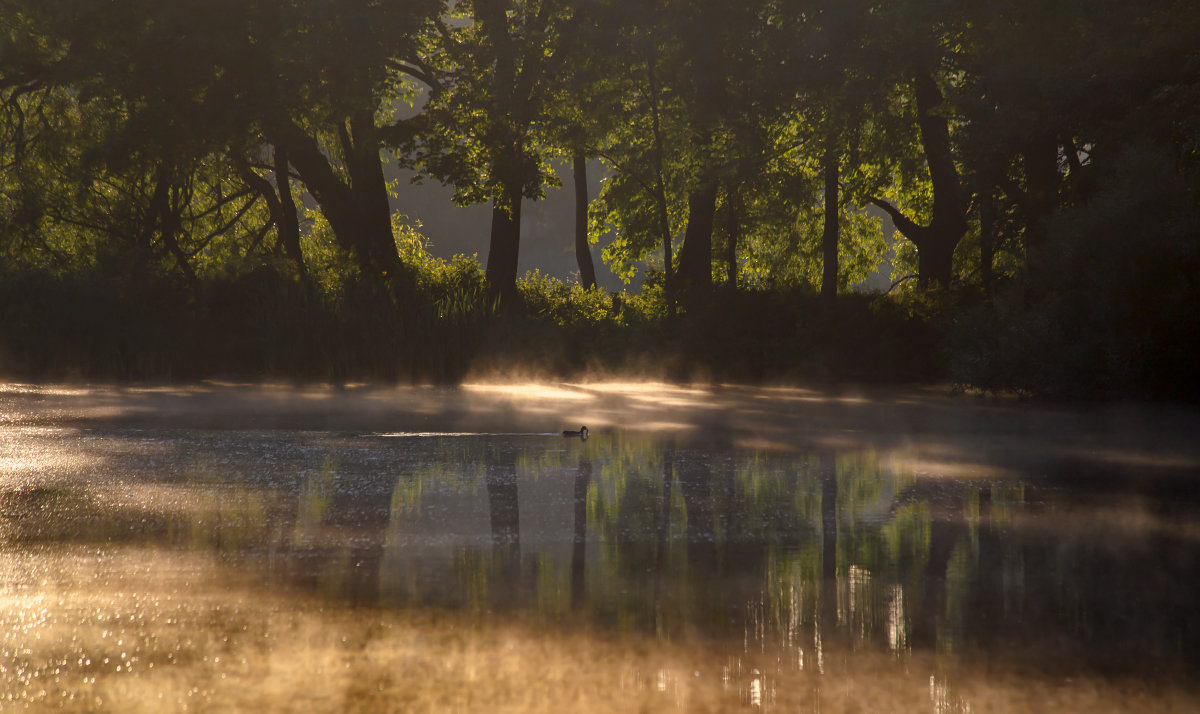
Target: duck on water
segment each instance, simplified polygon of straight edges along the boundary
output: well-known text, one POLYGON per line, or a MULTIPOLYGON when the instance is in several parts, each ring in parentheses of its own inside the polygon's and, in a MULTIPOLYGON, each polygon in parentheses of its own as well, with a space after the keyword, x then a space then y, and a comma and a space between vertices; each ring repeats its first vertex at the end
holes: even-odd
POLYGON ((589 434, 588 426, 582 426, 578 431, 565 430, 561 433, 565 437, 578 437, 582 439, 587 439, 589 434))

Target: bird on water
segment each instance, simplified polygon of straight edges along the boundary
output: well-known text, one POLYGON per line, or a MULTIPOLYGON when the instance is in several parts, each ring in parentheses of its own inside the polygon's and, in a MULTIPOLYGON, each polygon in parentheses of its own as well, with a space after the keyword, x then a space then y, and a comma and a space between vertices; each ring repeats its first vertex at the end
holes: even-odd
POLYGON ((581 426, 581 428, 577 431, 566 430, 561 433, 565 437, 579 437, 583 439, 587 439, 589 434, 588 426, 581 426))

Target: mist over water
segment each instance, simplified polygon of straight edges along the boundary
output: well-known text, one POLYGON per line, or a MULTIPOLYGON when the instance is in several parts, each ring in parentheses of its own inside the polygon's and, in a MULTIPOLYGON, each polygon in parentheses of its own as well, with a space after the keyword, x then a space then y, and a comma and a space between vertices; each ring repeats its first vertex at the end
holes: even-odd
POLYGON ((1047 409, 929 393, 829 393, 795 389, 628 384, 486 384, 453 389, 311 388, 217 385, 164 389, 4 387, 0 400, 0 701, 19 710, 132 711, 226 710, 381 711, 1187 711, 1200 706, 1194 675, 1200 659, 1197 415, 1159 408, 1047 409), (591 428, 588 440, 560 435, 583 424, 591 428))

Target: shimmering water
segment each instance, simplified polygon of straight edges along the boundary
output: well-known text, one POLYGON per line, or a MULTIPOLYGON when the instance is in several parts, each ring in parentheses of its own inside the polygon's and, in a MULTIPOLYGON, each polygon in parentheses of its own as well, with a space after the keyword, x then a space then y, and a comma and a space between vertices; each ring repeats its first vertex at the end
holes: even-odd
POLYGON ((0 708, 90 711, 926 711, 1200 711, 1195 675, 1200 661, 1200 488, 1193 416, 1183 411, 1137 432, 1120 413, 1038 412, 1028 407, 931 397, 878 399, 830 397, 794 390, 698 389, 626 385, 617 396, 601 387, 362 391, 205 389, 189 391, 6 388, 0 440, 0 708), (586 420, 593 430, 587 441, 557 434, 586 420))

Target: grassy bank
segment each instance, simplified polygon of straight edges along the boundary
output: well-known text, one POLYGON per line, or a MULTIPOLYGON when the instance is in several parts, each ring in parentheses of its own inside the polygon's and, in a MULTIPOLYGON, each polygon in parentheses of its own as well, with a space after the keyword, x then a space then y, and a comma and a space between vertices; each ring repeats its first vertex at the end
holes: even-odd
POLYGON ((520 283, 520 303, 500 309, 488 299, 481 270, 466 259, 427 268, 401 288, 351 277, 322 283, 266 268, 242 275, 208 278, 192 283, 161 277, 136 281, 111 279, 99 273, 60 275, 27 272, 0 277, 0 372, 20 379, 187 380, 213 377, 310 381, 376 380, 454 383, 468 376, 509 375, 557 377, 628 373, 687 380, 915 382, 945 378, 945 362, 938 323, 912 307, 882 296, 846 295, 833 306, 824 306, 812 292, 721 292, 670 317, 660 291, 650 288, 638 294, 589 291, 534 273, 520 283))

